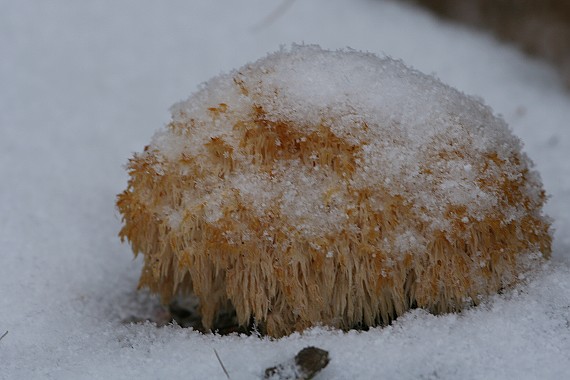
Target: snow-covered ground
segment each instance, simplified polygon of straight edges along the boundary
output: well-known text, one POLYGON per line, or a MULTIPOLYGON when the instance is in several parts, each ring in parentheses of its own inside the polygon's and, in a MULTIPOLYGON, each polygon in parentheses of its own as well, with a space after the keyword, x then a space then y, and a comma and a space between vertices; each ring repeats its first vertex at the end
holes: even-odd
POLYGON ((9 332, 0 342, 0 379, 72 379, 95 378, 126 379, 225 379, 213 349, 218 352, 232 379, 258 379, 265 369, 293 356, 301 348, 313 344, 330 352, 331 361, 318 379, 559 379, 570 377, 570 97, 553 68, 494 40, 491 36, 439 21, 421 10, 397 3, 377 0, 312 0, 124 1, 0 1, 0 333, 9 332), (319 328, 274 341, 256 337, 205 335, 175 326, 125 325, 120 320, 149 306, 153 300, 135 290, 141 264, 116 237, 122 223, 114 205, 116 194, 125 188, 127 176, 123 166, 134 151, 140 151, 155 131, 169 121, 169 106, 196 91, 198 85, 211 77, 258 58, 291 42, 317 43, 327 49, 350 47, 399 58, 423 72, 432 73, 465 93, 479 96, 508 122, 536 164, 551 198, 546 210, 554 220, 555 236, 552 262, 519 287, 460 314, 433 316, 418 309, 405 315, 389 327, 346 333, 319 328), (270 15, 281 5, 291 5, 276 17, 270 15))

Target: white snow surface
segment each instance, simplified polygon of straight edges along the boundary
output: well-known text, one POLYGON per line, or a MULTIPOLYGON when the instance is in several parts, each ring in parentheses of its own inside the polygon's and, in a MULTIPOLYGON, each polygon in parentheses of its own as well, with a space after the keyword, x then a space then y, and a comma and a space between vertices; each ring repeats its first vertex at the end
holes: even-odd
POLYGON ((0 341, 0 379, 226 379, 213 350, 217 351, 232 379, 259 379, 266 368, 288 360, 304 346, 313 345, 329 351, 331 362, 316 379, 565 379, 570 373, 570 128, 570 96, 553 68, 479 32, 435 19, 423 10, 386 0, 308 0, 291 2, 276 18, 270 15, 283 1, 252 0, 232 1, 68 1, 0 0, 0 179, 0 335, 9 331, 0 341), (134 151, 140 151, 157 129, 169 120, 168 107, 196 90, 205 80, 243 65, 293 42, 316 43, 327 49, 352 48, 397 58, 423 72, 434 75, 460 91, 481 98, 508 123, 541 174, 546 190, 552 196, 545 210, 554 219, 554 258, 536 274, 523 280, 521 285, 462 313, 434 316, 420 310, 409 312, 388 327, 348 333, 318 328, 277 340, 256 337, 207 335, 175 326, 127 325, 120 322, 127 316, 148 313, 158 300, 135 290, 141 266, 140 258, 133 261, 130 248, 116 237, 122 223, 114 205, 115 195, 126 187, 127 174, 123 166, 134 151))

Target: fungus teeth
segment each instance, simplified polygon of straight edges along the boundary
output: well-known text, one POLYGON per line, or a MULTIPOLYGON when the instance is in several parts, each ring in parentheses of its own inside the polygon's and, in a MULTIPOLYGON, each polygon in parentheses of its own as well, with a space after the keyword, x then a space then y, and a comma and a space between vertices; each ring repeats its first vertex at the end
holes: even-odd
POLYGON ((149 147, 129 161, 129 185, 116 202, 125 222, 119 236, 130 241, 134 252, 144 254, 144 267, 139 284, 161 294, 165 301, 179 293, 193 293, 199 296, 204 327, 211 328, 217 314, 233 306, 241 325, 255 319, 271 336, 281 336, 319 323, 342 328, 386 323, 412 307, 422 307, 436 313, 457 310, 509 285, 540 260, 550 256, 549 220, 541 214, 545 197, 539 177, 506 124, 481 103, 394 60, 352 51, 325 51, 316 46, 293 46, 208 82, 200 91, 172 108, 173 120, 167 128, 156 133, 149 147))

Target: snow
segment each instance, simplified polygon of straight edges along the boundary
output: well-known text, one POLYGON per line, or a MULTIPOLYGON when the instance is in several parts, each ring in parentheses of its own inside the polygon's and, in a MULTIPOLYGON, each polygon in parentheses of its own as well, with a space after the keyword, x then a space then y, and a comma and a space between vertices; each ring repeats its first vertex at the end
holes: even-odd
POLYGON ((554 69, 494 40, 491 36, 442 22, 413 7, 386 1, 311 0, 294 2, 286 12, 264 27, 263 19, 279 5, 261 0, 205 2, 179 1, 72 2, 63 0, 45 2, 0 0, 0 149, 2 153, 0 199, 0 334, 10 331, 0 342, 0 379, 167 378, 225 379, 214 352, 215 348, 233 380, 259 378, 265 369, 293 357, 303 347, 313 345, 330 351, 331 362, 317 378, 485 379, 489 378, 560 379, 570 373, 570 168, 568 163, 570 98, 554 69), (459 314, 433 316, 419 310, 406 314, 389 327, 346 333, 319 328, 274 341, 256 337, 205 335, 175 326, 125 325, 120 320, 154 307, 156 299, 134 291, 141 264, 117 238, 121 222, 114 207, 115 195, 125 187, 127 176, 123 166, 134 151, 139 151, 169 118, 168 106, 192 93, 204 80, 253 61, 284 44, 306 41, 331 49, 348 47, 395 57, 467 94, 477 96, 499 113, 523 142, 552 197, 545 210, 554 220, 555 233, 553 259, 538 274, 528 277, 518 288, 490 299, 482 305, 459 314))
MULTIPOLYGON (((162 161, 176 161, 182 155, 199 161, 212 137, 226 141, 232 154, 227 153, 240 170, 218 182, 216 177, 207 179, 211 185, 191 190, 188 198, 192 203, 208 198, 209 223, 215 222, 222 214, 219 208, 222 189, 237 189, 239 194, 255 206, 260 217, 268 212, 267 206, 279 203, 284 217, 296 229, 313 236, 323 236, 333 229, 340 231, 348 219, 344 211, 350 181, 354 189, 379 188, 384 182, 393 196, 403 196, 435 231, 451 229, 445 216, 450 206, 465 206, 469 215, 479 220, 499 206, 497 188, 481 189, 477 180, 484 155, 492 153, 507 162, 501 169, 513 176, 520 175, 531 163, 518 166, 508 162, 520 151, 520 141, 511 134, 503 120, 494 116, 491 110, 477 99, 469 97, 427 75, 408 68, 402 62, 350 50, 326 51, 315 45, 293 45, 204 83, 200 91, 172 107, 173 124, 185 130, 184 136, 172 128, 159 131, 154 137, 147 155, 157 151, 162 161), (290 132, 308 136, 324 126, 343 141, 363 149, 356 160, 356 175, 349 180, 345 172, 342 179, 334 173, 318 171, 323 166, 315 152, 312 168, 292 162, 279 162, 269 176, 264 176, 249 164, 251 157, 240 153, 241 131, 234 126, 246 119, 254 106, 263 109, 265 120, 296 125, 290 132), (332 205, 333 211, 323 208, 321 194, 314 189, 338 188, 335 196, 340 208, 332 205), (222 104, 225 111, 213 117, 211 112, 222 104), (448 152, 454 159, 442 160, 437 158, 443 152, 448 152), (420 175, 419 171, 428 168, 434 175, 420 175), (478 173, 469 170, 478 165, 478 173)), ((529 186, 527 195, 535 202, 539 201, 540 187, 529 186)), ((512 214, 521 215, 525 210, 513 209, 512 214)), ((207 161, 199 164, 209 166, 207 161)))

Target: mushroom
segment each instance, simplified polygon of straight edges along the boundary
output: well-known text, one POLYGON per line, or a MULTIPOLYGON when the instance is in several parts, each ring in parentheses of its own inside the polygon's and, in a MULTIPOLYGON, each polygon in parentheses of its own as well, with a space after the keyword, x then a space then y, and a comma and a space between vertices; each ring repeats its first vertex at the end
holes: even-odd
POLYGON ((124 222, 120 237, 129 241, 135 254, 145 256, 140 285, 160 294, 165 303, 176 295, 193 294, 199 298, 202 324, 213 329, 217 314, 234 309, 240 325, 248 325, 253 319, 261 331, 277 338, 318 324, 345 329, 386 324, 411 308, 421 307, 434 313, 456 312, 516 283, 519 276, 549 257, 551 250, 550 220, 541 213, 546 197, 538 174, 505 122, 480 101, 390 58, 349 50, 329 51, 313 45, 293 45, 234 71, 211 79, 187 100, 173 106, 171 123, 154 135, 150 144, 128 161, 129 185, 116 202, 124 222))

